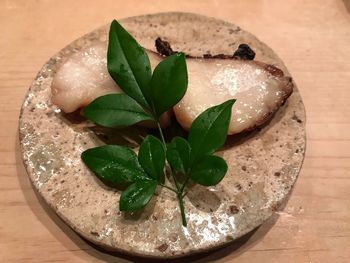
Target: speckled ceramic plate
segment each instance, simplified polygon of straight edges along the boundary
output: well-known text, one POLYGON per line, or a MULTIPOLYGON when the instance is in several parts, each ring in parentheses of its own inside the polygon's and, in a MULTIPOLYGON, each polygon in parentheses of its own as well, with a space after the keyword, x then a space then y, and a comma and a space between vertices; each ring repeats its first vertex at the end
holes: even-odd
MULTIPOLYGON (((119 212, 117 208, 120 192, 104 185, 82 163, 80 155, 83 150, 92 147, 98 143, 94 134, 89 130, 83 129, 61 113, 50 101, 50 86, 56 70, 66 57, 80 49, 100 41, 106 41, 108 24, 84 36, 71 44, 50 59, 41 69, 26 96, 20 116, 20 138, 24 162, 29 176, 38 192, 65 222, 81 235, 92 242, 111 250, 148 257, 176 257, 209 250, 232 241, 252 230, 264 222, 287 196, 296 179, 303 160, 305 148, 305 114, 303 104, 297 88, 284 106, 278 111, 270 122, 259 130, 249 134, 231 137, 220 154, 226 159, 229 165, 228 174, 219 185, 209 188, 195 186, 185 199, 185 203, 188 221, 188 228, 182 228, 177 200, 173 193, 158 188, 158 194, 142 212, 131 215, 119 212)), ((181 50, 192 55, 200 55, 204 53, 219 54, 231 54, 240 43, 248 43, 256 53, 256 60, 276 65, 289 74, 282 62, 272 50, 249 33, 230 23, 193 14, 179 13, 163 13, 124 19, 121 22, 137 39, 145 48, 154 49, 154 40, 159 36, 170 42, 175 50, 181 50)))

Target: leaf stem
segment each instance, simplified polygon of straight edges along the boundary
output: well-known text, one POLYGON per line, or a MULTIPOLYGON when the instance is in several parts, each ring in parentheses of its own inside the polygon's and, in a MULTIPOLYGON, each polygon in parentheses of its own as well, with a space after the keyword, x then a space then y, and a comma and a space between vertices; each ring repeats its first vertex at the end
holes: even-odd
POLYGON ((167 189, 176 193, 177 195, 178 193, 178 191, 177 190, 170 187, 166 185, 162 184, 159 185, 167 189))
POLYGON ((182 193, 178 193, 178 199, 181 213, 182 223, 184 227, 187 227, 187 223, 186 218, 184 205, 183 200, 182 193))
MULTIPOLYGON (((184 205, 183 198, 183 190, 188 180, 188 178, 186 178, 185 184, 180 187, 180 186, 175 176, 172 168, 170 164, 168 163, 170 170, 170 174, 173 179, 175 184, 176 190, 164 185, 160 185, 176 193, 179 203, 181 214, 182 221, 182 225, 185 227, 187 227, 187 223, 186 218, 184 205)), ((164 137, 163 132, 160 125, 159 119, 155 122, 157 122, 157 126, 163 143, 165 151, 167 150, 167 146, 164 137)))
POLYGON ((157 126, 161 137, 165 150, 167 148, 166 144, 162 130, 161 125, 160 127, 160 122, 159 121, 155 121, 157 122, 157 126))
POLYGON ((189 180, 189 177, 188 174, 180 190, 181 193, 183 193, 185 187, 189 180))
MULTIPOLYGON (((163 132, 161 128, 159 120, 157 122, 157 126, 162 140, 165 151, 167 150, 167 146, 164 138, 163 132)), ((179 193, 180 189, 180 188, 175 176, 174 175, 173 170, 170 164, 168 162, 168 164, 170 168, 170 174, 174 181, 176 188, 179 193)))

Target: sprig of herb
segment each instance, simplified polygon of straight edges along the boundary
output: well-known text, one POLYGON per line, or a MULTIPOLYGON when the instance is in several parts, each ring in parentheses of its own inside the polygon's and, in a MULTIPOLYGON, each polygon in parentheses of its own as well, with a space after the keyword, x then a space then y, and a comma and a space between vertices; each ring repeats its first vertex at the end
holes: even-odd
POLYGON ((147 53, 137 42, 115 19, 110 26, 107 60, 108 70, 111 76, 126 94, 111 94, 99 97, 89 104, 83 111, 84 116, 99 125, 110 128, 130 126, 141 121, 152 121, 156 123, 161 140, 149 134, 140 145, 138 156, 131 148, 115 145, 106 145, 86 150, 81 155, 83 161, 93 172, 105 182, 113 184, 126 185, 126 189, 122 192, 119 203, 119 211, 135 211, 144 207, 150 200, 154 194, 158 185, 175 193, 178 199, 182 218, 182 225, 187 226, 184 204, 184 191, 189 180, 205 186, 216 185, 222 180, 228 169, 225 160, 213 153, 224 144, 231 116, 231 110, 235 100, 229 100, 219 105, 207 109, 195 119, 189 132, 188 140, 181 137, 174 137, 168 145, 165 140, 160 124, 160 116, 178 103, 186 93, 188 82, 187 68, 184 54, 178 53, 168 57, 159 63, 152 74, 150 63, 147 53), (174 185, 166 185, 164 171, 167 164, 174 185), (178 175, 185 179, 180 182, 178 175))

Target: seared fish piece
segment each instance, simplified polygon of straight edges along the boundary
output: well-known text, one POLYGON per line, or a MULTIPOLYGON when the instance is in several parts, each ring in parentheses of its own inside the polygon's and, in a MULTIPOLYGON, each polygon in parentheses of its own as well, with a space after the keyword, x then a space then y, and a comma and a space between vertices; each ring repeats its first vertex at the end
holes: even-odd
MULTIPOLYGON (((112 93, 120 93, 124 92, 120 88, 110 76, 107 69, 107 43, 99 43, 82 50, 74 54, 65 61, 60 67, 56 73, 52 83, 51 90, 52 95, 51 100, 53 103, 66 113, 71 113, 87 105, 95 99, 100 96, 112 93)), ((157 64, 162 60, 162 57, 150 51, 146 51, 150 54, 151 67, 154 69, 157 64)), ((170 124, 171 112, 165 112, 161 118, 161 126, 165 127, 170 124)), ((155 127, 151 122, 142 122, 141 125, 149 127, 155 127)))
MULTIPOLYGON (((256 61, 248 61, 229 58, 194 58, 188 57, 187 62, 189 81, 187 92, 184 97, 174 108, 175 115, 178 121, 183 128, 188 130, 196 117, 206 109, 232 98, 237 100, 233 107, 231 121, 228 134, 234 134, 252 129, 264 123, 282 105, 292 92, 293 85, 290 77, 285 77, 281 70, 273 66, 256 61)), ((56 73, 52 85, 52 102, 65 112, 69 113, 87 105, 97 97, 111 93, 121 93, 122 91, 110 76, 107 69, 107 61, 106 57, 107 43, 99 43, 74 54, 63 63, 56 73)), ((152 70, 164 58, 158 54, 147 50, 151 63, 152 70)), ((170 123, 170 112, 163 114, 161 121, 163 128, 170 123)), ((144 123, 147 127, 149 124, 144 123)))
POLYGON ((204 59, 198 58, 188 58, 187 63, 189 82, 187 92, 182 100, 173 108, 177 119, 183 128, 188 130, 196 117, 205 110, 210 107, 221 103, 229 99, 237 99, 232 109, 232 115, 228 133, 231 135, 245 131, 251 130, 267 121, 272 115, 286 100, 291 94, 293 90, 293 86, 291 78, 285 76, 281 70, 271 65, 256 61, 247 61, 227 58, 223 59, 211 58, 204 59))
POLYGON ((52 95, 51 99, 53 103, 66 113, 73 112, 82 107, 87 105, 97 97, 111 93, 121 93, 121 90, 110 76, 107 69, 106 43, 100 43, 82 50, 74 54, 65 61, 60 67, 56 73, 52 83, 51 90, 52 95))

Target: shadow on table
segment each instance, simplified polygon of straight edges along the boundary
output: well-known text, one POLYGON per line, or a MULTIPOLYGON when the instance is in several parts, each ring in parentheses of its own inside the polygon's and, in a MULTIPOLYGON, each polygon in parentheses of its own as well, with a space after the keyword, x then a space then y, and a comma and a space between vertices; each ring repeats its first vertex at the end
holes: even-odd
POLYGON ((343 0, 343 2, 347 12, 348 12, 349 15, 350 13, 350 0, 343 0))
POLYGON ((350 0, 343 0, 343 2, 348 12, 350 12, 350 0))
MULTIPOLYGON (((70 241, 73 241, 78 248, 88 254, 85 259, 87 259, 89 255, 103 261, 110 262, 160 262, 163 260, 154 260, 131 256, 115 252, 109 252, 100 248, 88 241, 84 239, 77 234, 57 216, 57 214, 47 205, 45 201, 32 186, 25 170, 23 163, 18 138, 16 141, 16 164, 18 180, 28 205, 37 218, 63 246, 69 251, 75 248, 70 241), (40 205, 38 210, 38 204, 40 205)), ((279 216, 276 213, 262 225, 239 239, 223 247, 208 252, 177 259, 170 260, 166 260, 166 262, 207 262, 222 259, 226 257, 232 259, 236 257, 255 246, 261 239, 273 226, 276 222, 279 216)), ((287 204, 287 199, 282 208, 287 204)), ((79 254, 80 257, 84 257, 83 254, 79 254)))

